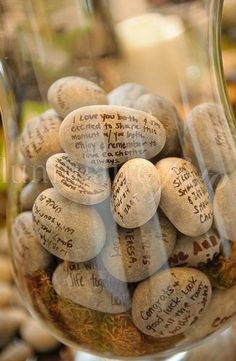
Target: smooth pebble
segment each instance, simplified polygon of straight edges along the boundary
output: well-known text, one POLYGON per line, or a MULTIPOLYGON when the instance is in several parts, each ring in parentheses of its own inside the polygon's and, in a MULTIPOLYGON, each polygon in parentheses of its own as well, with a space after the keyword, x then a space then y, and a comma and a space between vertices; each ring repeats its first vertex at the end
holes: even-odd
POLYGON ((50 182, 44 182, 40 180, 34 180, 25 185, 20 194, 20 202, 22 210, 32 210, 33 205, 36 199, 40 193, 46 189, 51 187, 52 186, 50 182))
POLYGON ((161 189, 160 178, 157 170, 153 164, 147 160, 138 158, 127 161, 122 167, 121 167, 116 176, 112 185, 111 204, 112 213, 115 220, 120 226, 127 228, 134 228, 142 226, 151 219, 156 212, 160 201, 161 193, 161 189))
POLYGON ((182 235, 178 238, 173 252, 168 260, 170 267, 177 266, 182 265, 180 266, 199 267, 213 260, 220 252, 221 240, 214 230, 209 230, 208 232, 200 236, 196 237, 191 237, 182 235))
POLYGON ((140 228, 130 229, 118 228, 116 232, 114 232, 113 238, 108 240, 102 252, 102 257, 104 265, 110 274, 120 280, 126 282, 138 282, 150 276, 163 266, 173 250, 176 239, 176 231, 174 227, 164 215, 155 215, 153 218, 140 228))
POLYGON ((197 170, 189 161, 179 158, 170 157, 163 159, 156 164, 156 167, 159 173, 161 181, 161 195, 160 206, 163 211, 176 228, 182 233, 189 236, 194 237, 204 234, 210 229, 213 221, 213 212, 208 193, 204 184, 199 175, 197 170))
POLYGON ((53 188, 49 188, 40 194, 34 203, 33 214, 34 227, 38 241, 51 253, 62 259, 74 262, 83 262, 91 259, 99 253, 103 247, 106 237, 105 227, 101 217, 94 208, 90 206, 80 205, 70 201, 63 197, 53 188))
POLYGON ((168 269, 154 275, 148 279, 140 283, 135 290, 132 302, 132 315, 133 321, 137 328, 145 334, 155 337, 168 337, 180 334, 187 330, 191 326, 201 317, 204 312, 208 307, 211 297, 212 290, 210 282, 204 274, 196 269, 183 267, 168 269))
POLYGON ((84 265, 79 263, 75 264, 65 264, 61 263, 54 272, 52 281, 55 291, 60 295, 66 298, 85 307, 102 312, 114 314, 127 311, 131 306, 131 300, 127 286, 123 283, 110 276, 106 271, 93 265, 84 265), (112 288, 117 291, 113 293, 112 288))
POLYGON ((96 170, 92 168, 89 168, 72 161, 66 153, 61 153, 51 156, 48 160, 46 166, 47 172, 52 184, 59 193, 66 198, 72 201, 80 204, 89 205, 96 204, 102 202, 109 197, 111 189, 111 182, 107 170, 96 170))
POLYGON ((99 105, 95 106, 89 106, 78 109, 69 114, 62 123, 60 130, 60 139, 61 145, 65 152, 75 161, 86 166, 107 168, 121 164, 130 159, 139 157, 148 159, 152 158, 162 150, 165 144, 166 138, 166 132, 160 121, 151 115, 141 111, 121 106, 105 105, 99 105))
POLYGON ((137 99, 142 95, 146 93, 147 92, 145 88, 141 85, 136 83, 124 83, 117 87, 112 90, 108 95, 109 104, 114 105, 119 105, 123 106, 132 107, 137 99))
POLYGON ((83 78, 75 76, 69 76, 56 80, 50 87, 48 91, 48 100, 51 105, 58 113, 60 115, 64 117, 74 110, 84 106, 100 104, 107 104, 108 100, 105 91, 95 83, 83 78))

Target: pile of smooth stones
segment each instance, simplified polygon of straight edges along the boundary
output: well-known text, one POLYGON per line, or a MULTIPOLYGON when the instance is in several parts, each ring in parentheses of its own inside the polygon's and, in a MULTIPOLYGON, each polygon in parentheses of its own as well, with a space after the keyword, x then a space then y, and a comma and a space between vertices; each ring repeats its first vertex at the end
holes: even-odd
POLYGON ((158 95, 150 94, 141 85, 134 83, 124 83, 107 94, 96 84, 83 78, 72 76, 59 79, 49 87, 48 98, 51 109, 27 122, 21 135, 20 146, 24 167, 31 180, 21 191, 20 198, 22 212, 16 218, 12 228, 12 239, 14 258, 20 273, 30 275, 54 265, 51 281, 56 294, 80 306, 106 314, 129 314, 136 329, 143 335, 158 339, 181 335, 189 341, 205 337, 226 322, 236 311, 236 303, 231 301, 236 294, 236 285, 224 290, 213 287, 202 266, 214 261, 226 248, 229 254, 236 235, 235 211, 236 207, 236 154, 233 137, 221 106, 213 102, 200 104, 190 111, 184 123, 170 101, 158 95))

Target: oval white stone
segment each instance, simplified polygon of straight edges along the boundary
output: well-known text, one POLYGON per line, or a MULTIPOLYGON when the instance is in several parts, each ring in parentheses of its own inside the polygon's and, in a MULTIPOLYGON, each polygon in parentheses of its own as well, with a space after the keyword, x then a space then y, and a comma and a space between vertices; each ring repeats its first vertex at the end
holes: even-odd
POLYGON ((68 199, 77 203, 88 205, 100 203, 110 196, 111 182, 107 170, 96 170, 92 168, 89 168, 72 161, 66 153, 61 153, 51 156, 48 160, 46 166, 49 178, 53 185, 61 195, 68 199))
POLYGON ((211 261, 215 256, 219 254, 221 241, 217 234, 213 230, 209 230, 208 232, 200 236, 196 237, 192 237, 181 235, 177 240, 174 250, 169 259, 169 263, 170 267, 182 265, 183 266, 198 267, 211 261))
POLYGON ((20 140, 20 149, 24 157, 25 161, 29 164, 36 166, 45 166, 47 158, 53 154, 58 153, 62 150, 60 145, 59 138, 59 129, 61 125, 61 119, 53 110, 49 110, 39 116, 34 118, 27 123, 21 135, 20 140))
POLYGON ((179 158, 170 157, 163 159, 156 164, 156 167, 159 173, 161 181, 161 194, 160 207, 176 228, 182 233, 189 236, 194 237, 204 234, 210 229, 213 219, 213 212, 208 193, 196 169, 189 161, 179 158))
POLYGON ((32 212, 24 212, 19 214, 16 218, 12 227, 12 249, 14 261, 18 270, 21 275, 31 274, 38 270, 42 270, 48 267, 52 261, 53 256, 44 249, 41 245, 36 238, 35 232, 33 228, 33 223, 32 212))
POLYGON ((136 83, 124 83, 112 90, 108 95, 109 104, 114 105, 119 105, 123 106, 132 107, 137 99, 142 95, 146 93, 146 92, 145 88, 141 85, 136 83))
POLYGON ((195 269, 182 267, 184 268, 176 268, 168 269, 159 273, 140 283, 135 290, 132 302, 132 315, 134 323, 139 330, 148 335, 156 337, 167 337, 177 335, 182 333, 198 320, 198 319, 207 308, 210 302, 212 290, 210 282, 206 276, 201 272, 195 269))
POLYGON ((116 176, 112 185, 111 206, 113 216, 116 222, 121 226, 127 228, 135 228, 143 225, 150 220, 155 213, 159 204, 161 193, 161 188, 159 175, 157 170, 153 164, 147 160, 138 158, 127 161, 122 167, 121 167, 116 176))
POLYGON ((120 280, 126 282, 138 282, 150 276, 163 266, 162 265, 166 262, 174 247, 176 239, 176 231, 174 227, 164 215, 155 215, 151 220, 139 228, 131 229, 118 228, 117 231, 113 233, 113 238, 108 240, 102 252, 102 258, 104 265, 110 274, 120 280))
POLYGON ((107 313, 121 313, 127 311, 131 306, 131 301, 128 288, 124 283, 117 280, 105 272, 105 270, 100 269, 93 265, 84 264, 69 264, 61 263, 54 272, 52 282, 56 292, 60 295, 71 300, 76 303, 88 308, 107 313), (113 289, 116 291, 113 293, 113 289))
POLYGON ((91 259, 97 255, 101 250, 105 242, 106 234, 104 224, 101 218, 95 209, 91 207, 77 204, 68 200, 60 195, 55 189, 50 188, 41 193, 36 200, 33 207, 33 215, 34 227, 38 241, 51 253, 62 259, 75 262, 83 262, 91 259))
POLYGON ((98 106, 90 106, 81 108, 74 111, 67 116, 62 123, 60 130, 60 140, 62 147, 67 154, 75 161, 86 166, 113 167, 133 158, 145 158, 150 159, 159 153, 164 146, 166 139, 166 132, 160 121, 151 115, 138 110, 120 106, 96 105, 98 106))
POLYGON ((194 108, 187 117, 185 128, 185 140, 191 144, 192 150, 189 154, 193 153, 199 164, 211 171, 223 173, 233 171, 236 167, 236 152, 233 138, 222 107, 214 103, 203 103, 194 108))
POLYGON ((69 76, 56 80, 50 87, 48 91, 48 101, 51 105, 58 113, 60 115, 64 117, 74 110, 84 106, 100 104, 107 104, 107 99, 105 91, 96 84, 84 78, 79 77, 75 76, 69 76))

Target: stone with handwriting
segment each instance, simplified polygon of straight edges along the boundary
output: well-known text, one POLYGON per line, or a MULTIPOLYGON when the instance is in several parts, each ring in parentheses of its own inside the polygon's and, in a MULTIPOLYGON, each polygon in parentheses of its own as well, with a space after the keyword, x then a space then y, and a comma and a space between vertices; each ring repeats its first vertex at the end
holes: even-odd
POLYGON ((160 178, 157 170, 153 164, 147 160, 138 158, 127 161, 122 167, 121 167, 116 176, 112 185, 111 206, 113 216, 115 220, 121 227, 128 228, 134 228, 142 226, 151 219, 156 212, 159 204, 161 193, 160 178))
POLYGON ((194 155, 194 161, 197 161, 199 165, 205 167, 210 171, 221 173, 227 173, 233 171, 236 166, 236 151, 233 138, 226 118, 222 107, 214 103, 204 103, 195 107, 188 116, 185 125, 185 142, 189 143, 192 149, 189 153, 194 155))
POLYGON ((200 271, 192 268, 183 267, 164 270, 154 275, 148 279, 140 283, 135 290, 132 301, 132 315, 133 321, 137 328, 147 335, 155 337, 168 337, 177 335, 183 333, 199 319, 207 314, 207 309, 211 299, 212 289, 209 279, 200 271))
POLYGON ((112 90, 108 95, 109 104, 114 105, 119 105, 131 107, 133 106, 135 102, 139 97, 147 92, 145 88, 140 84, 136 83, 123 83, 117 87, 112 90))
POLYGON ((180 154, 181 149, 180 145, 179 136, 178 132, 180 132, 182 128, 182 121, 174 105, 168 100, 158 95, 148 93, 139 97, 136 101, 133 106, 136 109, 141 110, 154 116, 161 122, 164 127, 166 131, 166 142, 164 147, 158 156, 160 157, 173 156, 180 154))
POLYGON ((27 164, 37 166, 45 166, 47 158, 53 154, 58 153, 62 150, 60 145, 59 138, 59 131, 61 124, 61 119, 54 110, 50 109, 39 116, 35 117, 28 122, 22 132, 20 139, 20 149, 22 153, 27 164))
POLYGON ((56 292, 60 295, 71 300, 72 301, 85 307, 102 312, 114 314, 127 311, 131 306, 131 299, 129 291, 126 284, 117 280, 108 274, 104 269, 100 269, 93 264, 73 263, 61 263, 54 272, 52 280, 53 286, 56 292))
POLYGON ((36 238, 35 232, 33 228, 33 223, 32 212, 28 211, 19 214, 16 218, 13 224, 11 233, 12 241, 12 250, 14 261, 18 270, 21 275, 32 274, 36 271, 45 269, 50 266, 53 259, 52 255, 43 247, 41 245, 36 238))
POLYGON ((61 195, 79 204, 90 205, 102 202, 109 197, 111 189, 111 184, 109 175, 107 169, 95 169, 86 167, 76 162, 72 161, 66 153, 61 153, 51 156, 48 160, 46 164, 47 173, 53 185, 61 195))
POLYGON ((212 207, 207 190, 196 169, 190 162, 181 158, 170 157, 161 160, 156 165, 161 181, 161 194, 160 207, 175 227, 183 234, 193 237, 199 236, 207 232, 211 227, 213 220, 213 214, 212 207))
POLYGON ((162 150, 165 144, 166 138, 166 132, 160 121, 151 115, 141 111, 121 106, 105 105, 94 105, 81 108, 74 111, 67 116, 62 123, 60 130, 60 138, 61 146, 71 159, 81 164, 86 166, 107 168, 121 164, 130 159, 137 158, 144 158, 148 159, 152 158, 162 150))
POLYGON ((220 235, 225 238, 232 241, 236 241, 236 224, 235 220, 236 208, 236 174, 235 172, 231 174, 223 176, 216 187, 214 200, 213 202, 214 218, 217 229, 220 235))
POLYGON ((60 115, 64 117, 74 110, 88 105, 107 104, 108 100, 105 92, 102 88, 95 83, 87 79, 81 77, 75 76, 67 76, 69 77, 64 77, 57 80, 51 85, 48 91, 48 101, 51 105, 58 113, 60 115))
POLYGON ((182 265, 183 266, 195 267, 199 267, 209 262, 220 253, 221 240, 217 234, 214 230, 210 229, 207 233, 197 237, 191 237, 182 235, 178 238, 174 249, 168 261, 170 267, 182 265))
POLYGON ((147 278, 160 269, 167 260, 174 247, 176 239, 176 230, 166 217, 162 214, 156 214, 151 220, 139 228, 132 229, 118 228, 116 233, 114 232, 113 238, 108 240, 102 252, 102 257, 104 265, 110 274, 120 280, 126 282, 137 282, 147 278))
POLYGON ((34 227, 38 241, 52 254, 64 260, 75 262, 83 262, 91 259, 99 253, 103 247, 106 237, 105 227, 102 219, 95 209, 91 206, 80 205, 70 201, 62 196, 53 188, 49 188, 40 194, 36 200, 33 207, 33 215, 34 227))

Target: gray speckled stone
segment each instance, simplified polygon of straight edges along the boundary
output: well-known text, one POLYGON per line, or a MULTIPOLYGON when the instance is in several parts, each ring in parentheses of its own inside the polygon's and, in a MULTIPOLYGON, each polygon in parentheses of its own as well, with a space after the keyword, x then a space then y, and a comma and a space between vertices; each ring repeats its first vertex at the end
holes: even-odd
POLYGON ((150 276, 163 266, 162 265, 166 262, 174 247, 176 239, 176 231, 174 227, 164 215, 155 215, 154 217, 140 228, 130 229, 118 228, 116 232, 113 234, 113 238, 108 240, 102 252, 102 257, 104 265, 110 274, 111 274, 118 279, 125 282, 138 282, 150 276))
POLYGON ((150 220, 155 213, 159 204, 161 193, 160 178, 157 170, 153 164, 147 160, 138 158, 127 161, 122 167, 121 167, 116 176, 112 185, 111 206, 113 216, 116 222, 121 226, 127 228, 135 228, 143 225, 150 220))
POLYGON ((89 168, 72 161, 66 153, 62 153, 51 156, 48 160, 46 166, 48 175, 53 185, 61 195, 77 203, 88 205, 100 203, 109 197, 111 189, 111 182, 107 170, 96 170, 92 168, 89 168))
POLYGON ((161 195, 160 206, 163 211, 170 220, 173 225, 182 233, 189 236, 194 237, 204 234, 210 229, 213 219, 213 212, 208 193, 196 169, 189 161, 179 158, 170 157, 163 159, 156 164, 157 169, 159 173, 161 181, 161 195))
POLYGON ((87 206, 74 203, 61 196, 55 189, 51 188, 41 193, 36 200, 33 207, 33 214, 34 228, 38 240, 49 252, 62 259, 74 262, 83 262, 93 258, 100 252, 105 242, 106 236, 105 228, 102 219, 94 208, 87 206))
POLYGON ((64 117, 74 110, 84 106, 100 104, 107 104, 107 99, 105 91, 96 84, 84 78, 79 77, 75 76, 69 76, 56 80, 50 87, 48 91, 48 100, 52 107, 63 117, 64 117))
POLYGON ((74 111, 67 116, 62 123, 60 130, 60 140, 62 147, 67 154, 75 161, 86 166, 97 167, 112 167, 121 164, 130 159, 139 157, 149 159, 158 154, 164 146, 166 139, 166 132, 160 121, 151 115, 138 110, 120 106, 97 105, 80 108, 74 111))
POLYGON ((194 324, 207 308, 211 299, 212 290, 210 282, 206 276, 201 272, 195 269, 183 267, 181 268, 174 268, 163 271, 154 275, 150 278, 140 283, 135 290, 132 302, 132 315, 133 321, 137 328, 146 334, 155 337, 167 337, 180 334, 189 328, 193 324, 194 324))
POLYGON ((209 230, 208 232, 200 236, 196 237, 191 237, 182 235, 178 238, 174 249, 169 259, 169 263, 170 267, 182 265, 183 266, 198 267, 211 261, 215 256, 219 254, 221 241, 218 235, 213 230, 209 230))
POLYGON ((85 307, 93 309, 102 312, 115 314, 116 313, 121 313, 127 311, 131 306, 131 301, 129 291, 124 283, 117 280, 110 276, 105 270, 101 270, 95 266, 90 266, 77 263, 77 264, 69 264, 61 263, 54 272, 52 282, 56 292, 60 295, 73 301, 85 307), (113 294, 112 288, 119 289, 119 294, 113 294))
POLYGON ((132 107, 137 99, 142 95, 146 93, 146 92, 145 88, 141 85, 136 83, 124 83, 112 90, 108 95, 109 104, 114 105, 120 105, 125 106, 132 107))

